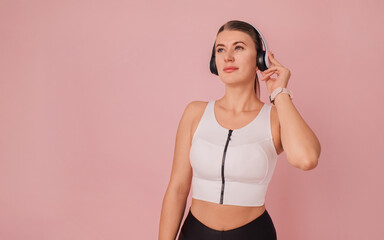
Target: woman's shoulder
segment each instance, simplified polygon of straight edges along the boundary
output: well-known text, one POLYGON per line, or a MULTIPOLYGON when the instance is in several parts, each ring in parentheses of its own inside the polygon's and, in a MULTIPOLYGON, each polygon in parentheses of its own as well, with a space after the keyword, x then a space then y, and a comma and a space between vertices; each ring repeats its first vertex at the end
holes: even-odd
POLYGON ((208 103, 208 101, 205 101, 195 100, 190 102, 189 102, 185 108, 184 113, 186 116, 192 123, 201 118, 203 114, 208 103))
POLYGON ((190 111, 194 112, 198 111, 197 112, 201 111, 201 109, 205 109, 206 105, 207 107, 208 101, 205 101, 195 100, 193 101, 192 101, 188 103, 186 108, 190 111))

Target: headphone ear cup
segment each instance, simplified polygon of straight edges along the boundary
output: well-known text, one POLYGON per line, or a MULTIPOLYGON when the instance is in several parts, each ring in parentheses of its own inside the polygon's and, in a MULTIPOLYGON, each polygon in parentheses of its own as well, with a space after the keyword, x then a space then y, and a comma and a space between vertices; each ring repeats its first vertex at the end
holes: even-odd
POLYGON ((265 54, 266 52, 263 50, 259 50, 257 53, 257 65, 260 71, 264 71, 268 69, 267 65, 266 67, 265 54))
POLYGON ((213 55, 211 56, 210 65, 210 69, 211 73, 216 74, 214 75, 218 75, 218 73, 215 61, 215 56, 213 55))
POLYGON ((216 74, 214 75, 218 75, 218 73, 215 61, 215 43, 212 49, 211 57, 210 62, 210 69, 211 73, 216 74))

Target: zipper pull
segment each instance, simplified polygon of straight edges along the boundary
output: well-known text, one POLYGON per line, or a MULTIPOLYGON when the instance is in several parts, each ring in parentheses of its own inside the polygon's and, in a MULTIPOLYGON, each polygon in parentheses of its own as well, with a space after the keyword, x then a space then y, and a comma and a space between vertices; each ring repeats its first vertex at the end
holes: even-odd
POLYGON ((229 129, 228 136, 228 140, 231 140, 231 136, 233 131, 232 129, 229 129))

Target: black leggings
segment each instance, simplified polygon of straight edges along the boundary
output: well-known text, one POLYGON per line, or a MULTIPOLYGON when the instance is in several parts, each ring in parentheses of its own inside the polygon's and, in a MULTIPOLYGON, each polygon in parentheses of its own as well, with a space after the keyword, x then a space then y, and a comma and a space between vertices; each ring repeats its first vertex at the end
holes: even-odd
POLYGON ((192 215, 191 210, 189 212, 182 226, 178 240, 276 240, 277 236, 275 228, 272 220, 266 209, 263 214, 258 217, 250 222, 244 225, 234 229, 226 230, 216 230, 209 227, 205 225, 192 215))

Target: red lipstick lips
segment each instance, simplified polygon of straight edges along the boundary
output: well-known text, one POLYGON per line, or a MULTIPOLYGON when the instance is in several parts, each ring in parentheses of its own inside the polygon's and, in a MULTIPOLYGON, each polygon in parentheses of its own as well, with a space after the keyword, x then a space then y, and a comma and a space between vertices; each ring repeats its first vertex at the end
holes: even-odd
POLYGON ((238 69, 237 67, 230 66, 223 69, 223 70, 228 73, 232 72, 238 69))

